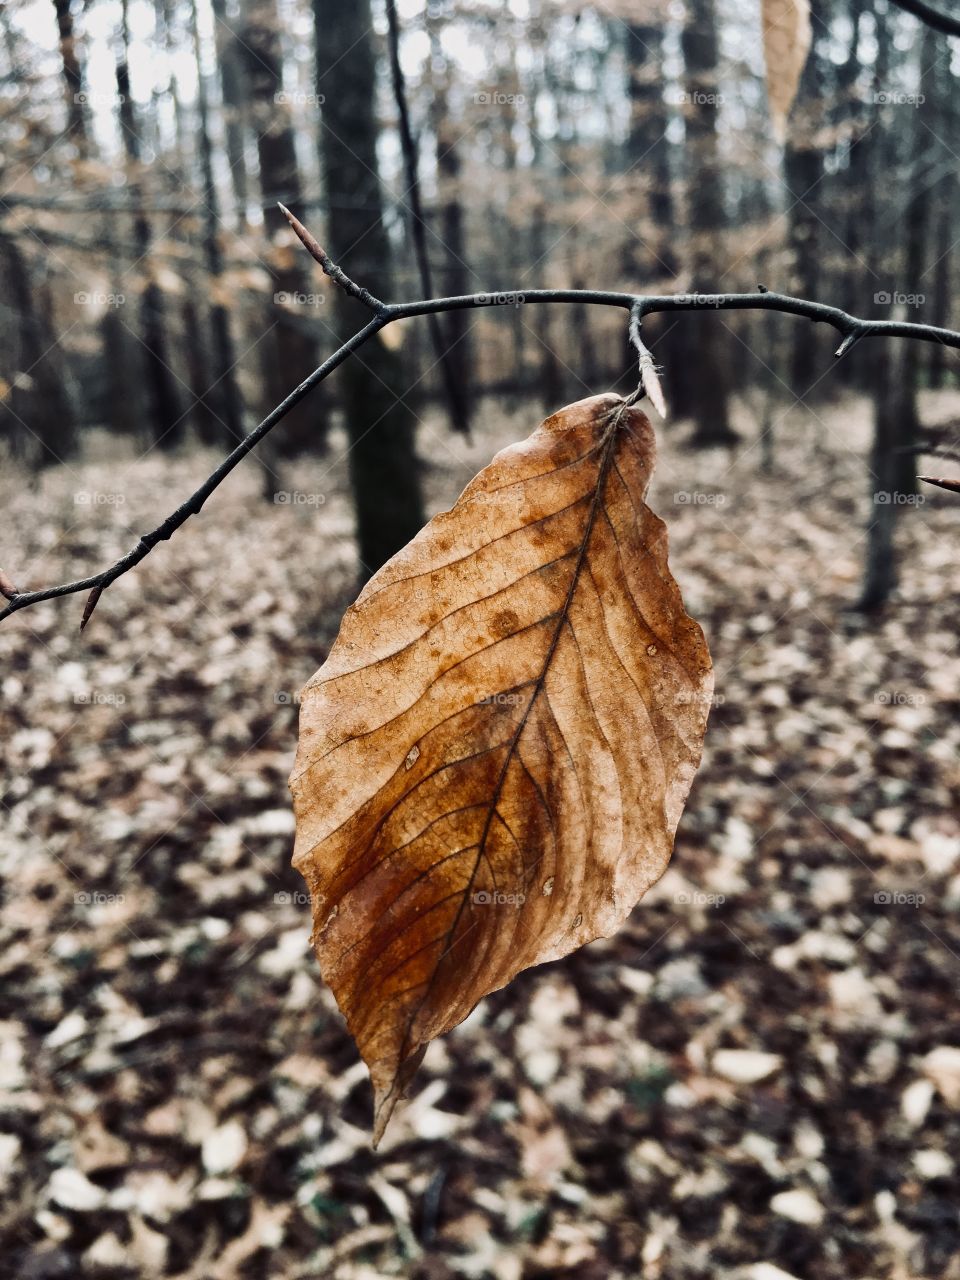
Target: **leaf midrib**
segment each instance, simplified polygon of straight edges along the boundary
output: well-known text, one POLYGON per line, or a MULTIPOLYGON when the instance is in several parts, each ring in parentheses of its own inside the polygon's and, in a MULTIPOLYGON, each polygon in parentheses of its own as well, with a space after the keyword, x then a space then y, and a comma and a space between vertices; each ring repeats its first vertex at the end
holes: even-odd
POLYGON ((506 778, 507 772, 535 702, 542 691, 577 589, 613 460, 620 419, 628 406, 625 401, 610 413, 615 414, 600 443, 601 460, 594 492, 576 562, 573 568, 567 594, 558 615, 556 627, 526 708, 508 745, 506 754, 494 787, 470 876, 462 892, 460 904, 446 935, 447 941, 436 962, 425 992, 408 1017, 399 1053, 397 1076, 405 1058, 413 1025, 429 999, 445 958, 451 951, 471 890, 484 855, 485 846, 506 778))

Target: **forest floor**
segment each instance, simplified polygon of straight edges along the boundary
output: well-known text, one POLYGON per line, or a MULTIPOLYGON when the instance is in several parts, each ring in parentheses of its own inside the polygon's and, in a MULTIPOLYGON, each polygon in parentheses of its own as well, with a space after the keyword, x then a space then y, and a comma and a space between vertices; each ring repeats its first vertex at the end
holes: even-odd
MULTIPOLYGON (((364 1070, 308 949, 309 911, 289 862, 293 826, 286 782, 296 742, 297 691, 324 658, 352 589, 351 516, 340 449, 270 483, 290 500, 263 501, 260 468, 245 463, 196 519, 107 592, 82 637, 79 595, 29 609, 0 625, 4 781, 0 866, 4 887, 0 949, 0 1275, 20 1277, 267 1277, 645 1280, 960 1280, 960 590, 960 501, 938 489, 901 514, 902 587, 878 617, 848 611, 857 594, 871 501, 865 464, 870 419, 855 400, 783 417, 773 473, 763 475, 749 425, 738 453, 688 453, 682 426, 665 430, 651 503, 669 522, 673 570, 713 649, 718 688, 704 755, 667 873, 616 937, 520 976, 430 1051, 378 1154, 369 1148, 370 1091, 364 1070)), ((128 459, 102 440, 80 464, 46 473, 35 488, 9 467, 0 470, 4 570, 24 588, 82 575, 113 561, 203 478, 213 455, 128 459)), ((419 436, 432 508, 445 507, 496 448, 529 432, 538 415, 484 404, 470 447, 429 417, 419 436)), ((926 404, 931 421, 957 414, 956 395, 926 404)))

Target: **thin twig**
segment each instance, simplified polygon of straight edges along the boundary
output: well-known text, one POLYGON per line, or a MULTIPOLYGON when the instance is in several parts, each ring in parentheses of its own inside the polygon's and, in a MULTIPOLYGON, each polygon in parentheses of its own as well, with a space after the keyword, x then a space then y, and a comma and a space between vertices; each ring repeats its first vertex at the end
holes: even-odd
POLYGON ((900 454, 935 457, 960 462, 960 452, 937 445, 912 445, 898 448, 893 452, 900 454))
POLYGON ((207 499, 259 441, 313 389, 384 326, 397 320, 449 311, 487 307, 499 305, 566 304, 615 306, 636 315, 638 324, 648 314, 682 311, 723 310, 766 310, 796 315, 812 321, 828 323, 845 336, 839 355, 852 338, 875 336, 907 337, 960 349, 960 332, 917 323, 860 319, 835 307, 768 291, 740 294, 638 295, 612 291, 586 290, 534 290, 505 293, 482 293, 402 303, 382 303, 348 278, 317 245, 320 264, 331 278, 375 312, 373 318, 332 354, 243 439, 196 491, 155 529, 143 535, 135 547, 109 568, 86 578, 29 592, 15 592, 0 614, 0 621, 21 609, 57 597, 108 586, 139 563, 161 541, 168 539, 192 516, 199 513, 207 499))
POLYGON ((960 36, 960 18, 947 15, 924 0, 892 0, 897 6, 916 17, 931 27, 948 35, 960 36))

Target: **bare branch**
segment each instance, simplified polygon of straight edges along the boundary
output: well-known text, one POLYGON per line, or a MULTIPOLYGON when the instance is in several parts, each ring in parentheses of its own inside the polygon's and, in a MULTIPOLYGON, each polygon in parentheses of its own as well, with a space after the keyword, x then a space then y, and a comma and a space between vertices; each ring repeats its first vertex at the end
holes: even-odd
POLYGON ((894 4, 922 21, 929 26, 948 35, 960 36, 960 18, 947 15, 924 0, 893 0, 894 4))
MULTIPOLYGON (((317 245, 322 257, 317 259, 333 280, 376 312, 373 318, 330 356, 243 439, 196 491, 155 529, 143 535, 135 547, 109 568, 86 578, 30 592, 14 592, 6 608, 0 611, 0 621, 25 607, 60 596, 105 588, 144 559, 158 542, 168 539, 193 515, 199 514, 206 500, 260 440, 312 390, 383 327, 396 320, 456 310, 489 307, 501 300, 516 305, 549 303, 611 306, 628 311, 639 326, 644 316, 656 313, 703 310, 767 310, 792 314, 816 322, 828 323, 845 336, 841 351, 853 340, 874 335, 913 338, 960 350, 960 332, 917 323, 858 319, 836 307, 763 290, 742 294, 636 295, 622 292, 589 290, 536 290, 499 294, 482 293, 403 303, 383 304, 347 277, 317 245)), ((295 231, 301 225, 288 214, 295 231)), ((943 485, 951 489, 958 483, 951 481, 943 485)))

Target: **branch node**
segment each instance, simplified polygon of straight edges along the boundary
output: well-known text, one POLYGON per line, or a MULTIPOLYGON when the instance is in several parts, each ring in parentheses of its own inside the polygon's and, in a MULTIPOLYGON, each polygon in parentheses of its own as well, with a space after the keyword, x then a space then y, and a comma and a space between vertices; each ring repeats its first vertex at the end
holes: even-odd
POLYGON ((850 351, 856 342, 861 336, 861 332, 859 328, 853 328, 846 334, 835 353, 835 359, 841 359, 850 351))
POLYGON ((279 207, 293 230, 308 251, 330 279, 347 294, 355 298, 375 313, 382 314, 385 309, 385 304, 366 289, 355 282, 333 261, 315 238, 291 212, 282 203, 278 202, 279 207))
POLYGON ((642 302, 638 299, 631 309, 628 331, 630 342, 638 353, 639 381, 635 397, 647 396, 661 418, 665 420, 667 416, 667 407, 659 376, 660 371, 652 354, 642 341, 640 329, 642 310, 642 302))

